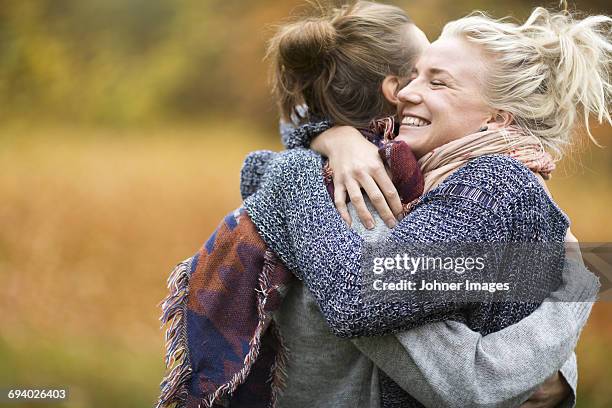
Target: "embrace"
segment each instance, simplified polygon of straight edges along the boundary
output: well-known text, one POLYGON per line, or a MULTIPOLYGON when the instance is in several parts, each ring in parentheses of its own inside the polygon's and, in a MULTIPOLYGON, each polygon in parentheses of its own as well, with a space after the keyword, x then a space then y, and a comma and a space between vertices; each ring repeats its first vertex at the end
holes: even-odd
MULTIPOLYGON (((178 264, 170 275, 161 320, 166 327, 167 371, 156 407, 515 407, 574 407, 578 371, 574 350, 600 286, 575 250, 550 255, 542 268, 526 268, 515 262, 505 267, 503 277, 535 288, 555 283, 540 299, 451 301, 415 291, 402 291, 391 301, 376 301, 364 296, 365 278, 361 262, 367 248, 437 244, 482 243, 562 244, 577 242, 569 229, 569 219, 553 200, 545 184, 558 162, 575 141, 577 123, 587 124, 591 116, 610 124, 609 103, 612 18, 604 16, 577 17, 536 7, 524 23, 492 19, 479 11, 445 25, 440 37, 432 43, 401 8, 372 2, 359 1, 281 26, 268 45, 272 85, 280 111, 284 152, 258 151, 247 156, 241 174, 242 206, 229 214, 195 255, 178 264)), ((426 280, 444 282, 452 271, 422 271, 426 280)), ((487 280, 475 270, 463 278, 487 280)))

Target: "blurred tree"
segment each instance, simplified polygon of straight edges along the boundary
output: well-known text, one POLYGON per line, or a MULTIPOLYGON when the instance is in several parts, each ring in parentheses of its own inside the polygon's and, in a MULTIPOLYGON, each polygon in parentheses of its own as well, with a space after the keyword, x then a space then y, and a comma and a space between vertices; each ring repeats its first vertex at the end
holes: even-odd
MULTIPOLYGON (((266 83, 267 62, 263 61, 266 41, 272 34, 274 26, 295 12, 308 9, 306 2, 300 0, 247 2, 236 0, 3 0, 0 9, 0 102, 2 106, 0 118, 6 121, 12 117, 111 123, 130 123, 160 120, 200 120, 210 117, 238 117, 259 125, 273 126, 276 114, 266 83)), ((434 39, 445 21, 459 17, 475 9, 484 9, 496 16, 512 14, 523 18, 539 2, 510 0, 502 3, 479 0, 413 0, 392 2, 405 8, 430 37, 434 39)), ((610 6, 603 0, 579 1, 575 7, 590 13, 609 13, 610 6)), ((556 8, 557 2, 547 5, 556 8)))

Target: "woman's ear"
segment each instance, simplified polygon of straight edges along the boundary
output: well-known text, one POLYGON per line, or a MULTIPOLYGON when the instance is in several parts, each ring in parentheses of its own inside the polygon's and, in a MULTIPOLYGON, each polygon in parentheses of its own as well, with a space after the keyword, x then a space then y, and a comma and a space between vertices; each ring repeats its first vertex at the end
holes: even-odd
POLYGON ((397 94, 400 88, 400 79, 396 76, 390 75, 385 77, 382 83, 382 91, 383 95, 387 101, 393 105, 397 105, 399 101, 397 97, 397 94))
POLYGON ((514 119, 512 114, 508 112, 504 111, 495 111, 491 116, 491 117, 487 123, 488 130, 504 128, 512 124, 514 119))

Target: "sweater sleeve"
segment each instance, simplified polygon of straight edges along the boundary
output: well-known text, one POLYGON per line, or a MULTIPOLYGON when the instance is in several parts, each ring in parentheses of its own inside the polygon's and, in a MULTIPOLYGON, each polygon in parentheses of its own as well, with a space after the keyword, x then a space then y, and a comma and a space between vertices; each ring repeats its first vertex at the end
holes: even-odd
POLYGON ((332 122, 328 120, 321 120, 308 123, 298 126, 293 125, 292 123, 281 121, 280 128, 281 140, 286 149, 293 149, 298 147, 309 148, 312 139, 333 126, 332 122))
POLYGON ((459 406, 488 407, 508 407, 517 406, 528 398, 536 387, 558 370, 563 374, 573 390, 564 403, 562 407, 573 407, 576 394, 576 370, 575 357, 572 352, 588 317, 599 288, 598 279, 582 264, 571 260, 566 262, 562 275, 563 283, 547 300, 531 314, 515 324, 486 336, 471 330, 464 324, 452 321, 438 322, 415 328, 411 330, 381 337, 364 337, 353 339, 353 343, 396 383, 426 406, 448 407, 459 406), (457 369, 448 370, 451 365, 457 369))
POLYGON ((570 357, 559 370, 561 374, 565 379, 569 385, 571 390, 570 394, 565 400, 560 403, 560 408, 571 408, 575 407, 576 403, 577 389, 577 384, 578 376, 576 354, 573 352, 570 357))
POLYGON ((277 155, 279 153, 267 150, 252 151, 247 155, 243 163, 240 174, 240 191, 242 199, 245 199, 257 191, 268 166, 277 155))
MULTIPOLYGON (((267 168, 271 161, 276 157, 277 153, 269 150, 260 150, 249 153, 246 157, 243 163, 240 175, 240 189, 241 197, 245 199, 257 191, 267 168)), ((279 131, 281 136, 281 140, 286 149, 290 149, 298 147, 309 148, 312 139, 326 130, 332 127, 332 122, 324 120, 308 123, 297 127, 292 123, 280 120, 279 125, 279 131)))
MULTIPOLYGON (((420 291, 407 291, 401 301, 387 302, 374 302, 361 297, 363 277, 361 271, 361 257, 364 241, 343 222, 334 207, 324 187, 321 176, 321 157, 302 148, 283 153, 271 166, 259 191, 244 202, 245 206, 264 240, 305 283, 317 301, 325 318, 335 334, 344 337, 380 335, 407 329, 425 323, 455 318, 459 320, 467 313, 466 302, 430 302, 430 297, 420 291)), ((541 215, 539 199, 544 192, 536 192, 522 177, 510 177, 502 171, 522 171, 511 166, 510 159, 492 159, 499 168, 484 175, 492 178, 486 184, 494 187, 515 178, 523 195, 520 201, 505 198, 502 194, 472 185, 468 195, 463 187, 454 190, 453 186, 461 187, 462 177, 455 177, 455 183, 446 183, 446 190, 432 191, 423 198, 420 205, 395 228, 389 239, 402 243, 457 242, 487 242, 492 235, 502 240, 512 239, 510 222, 495 211, 517 211, 528 217, 541 215), (529 209, 517 207, 517 203, 524 203, 529 209)), ((466 166, 464 177, 474 174, 482 176, 479 172, 489 168, 490 163, 479 166, 476 159, 466 166)), ((538 217, 526 220, 524 227, 537 232, 543 225, 538 217)), ((430 271, 428 279, 444 281, 452 271, 430 271)), ((541 188, 533 177, 532 186, 541 188)))

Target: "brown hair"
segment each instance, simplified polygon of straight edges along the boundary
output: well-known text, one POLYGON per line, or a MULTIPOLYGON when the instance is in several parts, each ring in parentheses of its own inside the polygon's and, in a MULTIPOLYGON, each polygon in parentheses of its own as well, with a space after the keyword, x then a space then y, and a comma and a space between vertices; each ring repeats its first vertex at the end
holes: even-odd
POLYGON ((290 121, 292 114, 304 121, 296 110, 297 106, 306 103, 309 113, 324 118, 331 119, 334 123, 359 127, 366 126, 374 118, 394 113, 394 108, 381 94, 381 85, 386 75, 408 76, 417 51, 406 45, 406 25, 412 23, 403 10, 394 6, 364 1, 357 2, 327 11, 322 10, 319 17, 308 17, 281 27, 270 42, 267 55, 272 61, 271 82, 283 118, 290 121))

